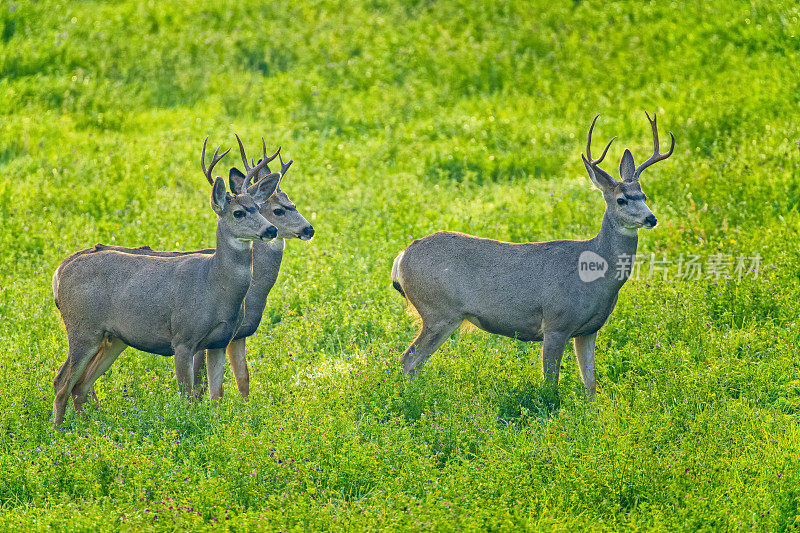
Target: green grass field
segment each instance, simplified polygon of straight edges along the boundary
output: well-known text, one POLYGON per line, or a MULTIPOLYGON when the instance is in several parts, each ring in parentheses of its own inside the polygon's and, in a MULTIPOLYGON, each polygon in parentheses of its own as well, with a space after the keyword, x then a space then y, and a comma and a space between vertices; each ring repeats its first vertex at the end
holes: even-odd
MULTIPOLYGON (((798 313, 800 266, 800 114, 800 8, 796 2, 387 2, 276 2, 232 8, 195 2, 40 2, 0 2, 0 377, 0 530, 571 530, 800 530, 800 378, 798 313), (318 231, 312 242, 290 241, 258 333, 250 339, 251 401, 242 404, 229 371, 222 404, 181 400, 170 359, 128 349, 95 387, 103 406, 77 418, 70 404, 64 429, 56 430, 50 420, 55 372, 66 356, 67 340, 51 294, 51 274, 64 256, 98 242, 186 250, 213 245, 215 218, 198 160, 203 139, 233 148, 235 131, 255 151, 261 137, 295 161, 282 186, 318 231), (594 236, 604 205, 580 162, 588 125, 597 112, 596 147, 617 134, 605 167, 613 173, 626 146, 640 162, 652 153, 652 141, 643 110, 658 111, 663 140, 672 130, 677 140, 674 156, 644 172, 641 183, 660 224, 640 234, 639 253, 677 263, 693 256, 706 269, 700 279, 650 276, 646 260, 639 278, 628 282, 598 340, 598 396, 594 406, 587 402, 570 344, 557 397, 542 386, 540 346, 470 330, 455 334, 411 382, 402 376, 399 356, 418 328, 389 282, 392 260, 411 240, 444 228, 515 242, 594 236), (758 274, 733 275, 739 258, 761 257, 758 274), (706 277, 715 256, 733 261, 717 276, 706 277)), ((223 166, 240 163, 234 149, 223 166)))

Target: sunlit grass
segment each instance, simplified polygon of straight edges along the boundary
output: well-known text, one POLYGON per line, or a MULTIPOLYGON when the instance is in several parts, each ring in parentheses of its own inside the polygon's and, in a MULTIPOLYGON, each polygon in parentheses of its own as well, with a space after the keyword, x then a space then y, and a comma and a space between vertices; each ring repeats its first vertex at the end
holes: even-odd
POLYGON ((227 6, 200 3, 17 2, 0 5, 0 245, 3 251, 0 273, 0 529, 243 530, 586 530, 794 530, 800 526, 800 391, 798 341, 800 190, 797 109, 800 87, 796 64, 800 10, 796 4, 589 2, 322 2, 227 6), (198 160, 203 137, 231 148, 236 131, 253 151, 261 136, 295 161, 282 186, 318 231, 312 242, 290 241, 259 332, 248 341, 252 399, 242 404, 229 373, 220 406, 180 399, 169 359, 128 349, 96 386, 101 405, 80 418, 69 408, 63 431, 51 427, 52 379, 66 355, 66 337, 51 296, 51 273, 66 254, 98 242, 189 249, 212 246, 215 220, 198 160), (619 136, 607 159, 610 172, 627 146, 639 163, 653 150, 643 110, 658 112, 660 128, 678 139, 674 156, 643 173, 642 185, 660 225, 639 235, 641 254, 761 256, 758 279, 633 279, 621 291, 617 307, 598 338, 598 398, 588 404, 570 346, 557 394, 541 383, 540 347, 467 329, 452 336, 412 382, 401 375, 399 357, 418 327, 389 281, 392 260, 411 240, 443 228, 516 242, 593 236, 601 223, 602 203, 579 161, 590 119, 600 112, 595 137, 619 136))

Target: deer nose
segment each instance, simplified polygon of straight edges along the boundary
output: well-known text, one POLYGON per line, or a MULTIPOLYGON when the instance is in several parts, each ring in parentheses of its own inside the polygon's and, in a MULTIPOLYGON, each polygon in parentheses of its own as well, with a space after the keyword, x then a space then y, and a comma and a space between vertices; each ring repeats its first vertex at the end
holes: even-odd
POLYGON ((277 237, 277 229, 275 226, 271 226, 265 230, 262 234, 262 238, 273 238, 277 237))
POLYGON ((310 238, 314 236, 315 232, 314 227, 310 225, 302 229, 302 231, 303 235, 308 237, 310 238))
POLYGON ((657 223, 657 219, 654 215, 650 214, 652 215, 647 216, 645 220, 646 223, 650 225, 650 227, 655 227, 657 223))

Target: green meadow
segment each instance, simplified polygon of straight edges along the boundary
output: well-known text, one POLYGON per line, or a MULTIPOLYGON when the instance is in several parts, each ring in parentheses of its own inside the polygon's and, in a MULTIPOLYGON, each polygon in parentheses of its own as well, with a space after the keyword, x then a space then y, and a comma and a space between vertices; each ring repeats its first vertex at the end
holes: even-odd
POLYGON ((223 8, 224 2, 123 2, 26 0, 0 4, 0 531, 312 530, 503 531, 529 530, 800 531, 800 234, 800 74, 800 6, 795 2, 497 1, 279 1, 223 8), (53 379, 67 352, 67 339, 52 297, 51 276, 63 257, 97 242, 185 250, 213 246, 216 220, 199 160, 203 139, 234 149, 218 168, 240 165, 234 131, 255 156, 262 140, 295 161, 281 186, 317 231, 312 242, 289 241, 258 332, 248 340, 251 400, 242 403, 228 368, 222 403, 183 400, 177 392, 172 359, 127 349, 95 386, 101 405, 77 417, 70 403, 62 429, 52 424, 53 379), (419 328, 390 282, 391 261, 412 240, 444 228, 514 242, 591 238, 599 229, 604 205, 581 163, 588 127, 596 113, 595 157, 610 137, 618 136, 603 166, 614 175, 626 146, 639 164, 653 153, 645 110, 658 113, 663 150, 674 132, 675 153, 643 173, 641 182, 659 226, 639 233, 639 274, 622 288, 615 311, 597 337, 598 391, 595 404, 587 402, 571 343, 566 350, 557 395, 541 382, 541 346, 467 329, 454 334, 411 381, 401 374, 400 355, 419 328))

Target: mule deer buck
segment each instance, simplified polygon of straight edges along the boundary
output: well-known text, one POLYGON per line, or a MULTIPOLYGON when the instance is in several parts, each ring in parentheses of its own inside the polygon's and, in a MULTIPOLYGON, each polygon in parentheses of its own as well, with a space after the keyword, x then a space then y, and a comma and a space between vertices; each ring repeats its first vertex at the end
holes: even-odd
POLYGON ((599 233, 589 240, 563 240, 535 243, 510 243, 453 232, 438 232, 413 242, 395 258, 392 270, 393 285, 417 311, 422 320, 421 331, 403 354, 403 373, 414 373, 463 322, 467 321, 488 332, 530 341, 543 341, 542 360, 544 378, 557 386, 561 360, 568 340, 573 339, 581 376, 590 398, 594 397, 596 389, 595 350, 596 335, 614 308, 620 290, 630 274, 637 249, 639 228, 653 228, 657 221, 646 203, 639 181, 642 170, 672 155, 675 141, 671 132, 672 144, 667 153, 660 154, 656 118, 647 116, 653 133, 654 154, 636 168, 631 152, 626 149, 621 159, 619 181, 599 167, 614 139, 610 141, 598 160, 591 157, 591 135, 597 116, 589 129, 584 165, 593 184, 602 191, 606 206, 599 233), (623 268, 608 271, 609 265, 623 268), (587 266, 596 267, 595 271, 584 270, 587 266))
MULTIPOLYGON (((260 207, 261 214, 278 229, 277 238, 268 243, 254 242, 252 250, 253 258, 253 276, 250 287, 245 298, 245 315, 243 321, 226 351, 238 389, 243 399, 247 400, 249 396, 249 370, 246 358, 245 339, 254 334, 260 324, 269 294, 277 279, 287 238, 297 238, 301 240, 309 240, 316 234, 313 226, 300 214, 295 205, 280 188, 284 175, 294 161, 283 163, 279 148, 278 155, 281 166, 275 191, 260 207)), ((234 167, 229 171, 229 182, 232 189, 239 190, 247 177, 234 167)), ((195 380, 202 378, 202 370, 206 359, 200 351, 194 357, 195 380)), ((209 383, 209 389, 212 394, 222 395, 221 383, 209 383)), ((261 171, 261 180, 273 174, 266 165, 261 171)), ((247 168, 246 156, 240 142, 240 147, 243 164, 247 168)), ((266 159, 266 148, 262 138, 263 156, 266 159)))
MULTIPOLYGON (((259 206, 260 212, 277 230, 277 237, 268 243, 254 241, 252 247, 252 278, 245 299, 245 309, 241 325, 225 350, 240 393, 245 400, 249 397, 249 371, 246 358, 245 339, 255 333, 261 321, 269 292, 276 282, 282 260, 286 239, 295 238, 308 241, 316 234, 313 226, 306 220, 280 186, 284 176, 293 162, 284 163, 280 154, 280 148, 268 158, 265 143, 262 138, 263 157, 252 166, 258 166, 264 160, 268 160, 255 177, 257 184, 264 180, 274 180, 266 188, 274 190, 273 194, 259 206), (281 164, 280 172, 270 172, 268 163, 274 159, 277 154, 281 164)), ((127 253, 162 257, 183 256, 195 254, 214 254, 214 248, 195 251, 155 251, 148 247, 131 248, 98 244, 87 252, 114 250, 127 253)), ((206 367, 206 353, 201 350, 194 354, 194 385, 201 383, 203 371, 206 367)), ((229 185, 234 194, 241 191, 247 176, 233 166, 229 172, 229 185)), ((212 399, 220 398, 222 394, 222 368, 213 368, 214 380, 209 382, 209 392, 212 399)), ((245 171, 249 168, 244 148, 237 136, 245 171)), ((100 375, 93 375, 80 378, 94 382, 100 375)))
MULTIPOLYGON (((98 376, 105 372, 127 346, 166 356, 174 355, 175 372, 181 394, 189 394, 193 387, 192 357, 199 350, 209 348, 209 373, 224 360, 224 350, 242 321, 245 296, 250 284, 252 262, 251 241, 275 238, 277 231, 259 212, 257 204, 266 201, 273 192, 275 180, 264 179, 252 185, 248 184, 268 162, 266 158, 258 165, 249 169, 239 194, 229 194, 221 177, 215 178, 210 205, 217 215, 216 248, 213 253, 168 257, 156 257, 108 250, 89 253, 78 252, 61 263, 53 275, 54 298, 67 332, 69 352, 54 381, 53 420, 58 427, 63 421, 68 397, 72 395, 76 411, 80 411, 93 384, 91 379, 79 380, 84 373, 88 376, 98 376)), ((228 153, 216 151, 209 169, 205 167, 206 138, 201 157, 201 167, 209 181, 214 165, 228 153)))

